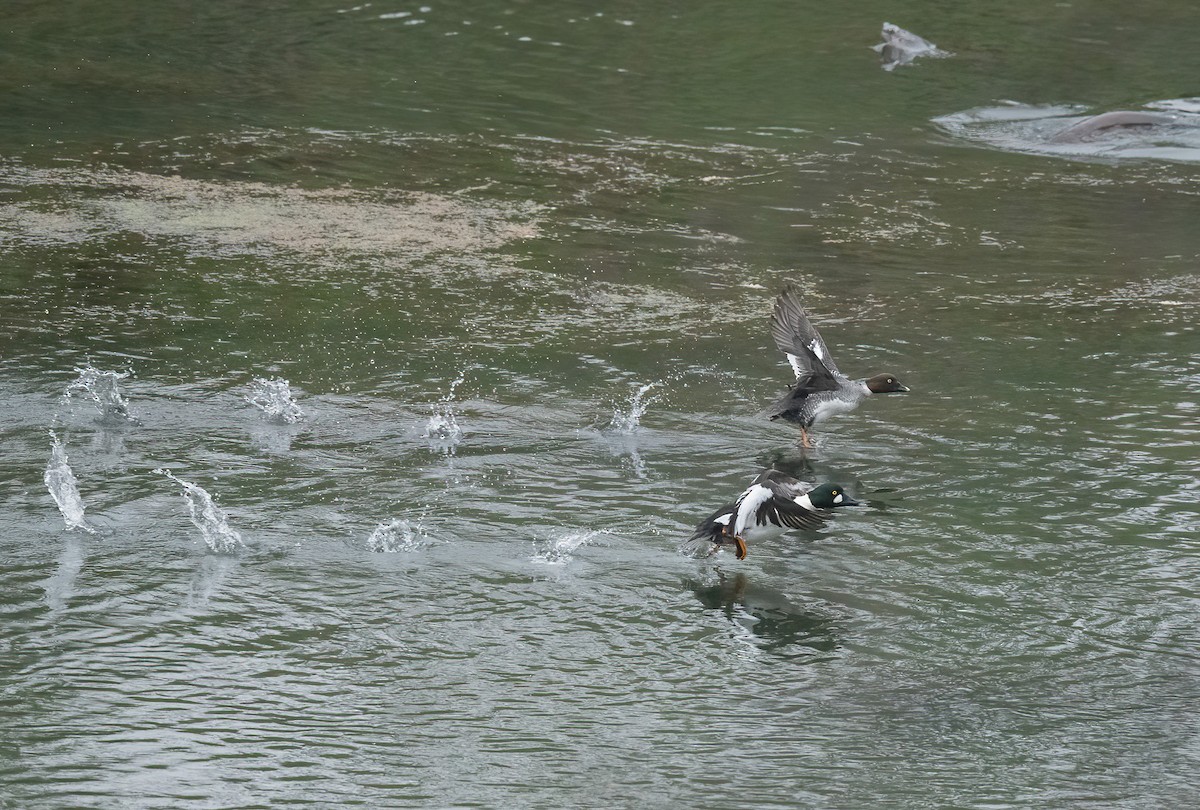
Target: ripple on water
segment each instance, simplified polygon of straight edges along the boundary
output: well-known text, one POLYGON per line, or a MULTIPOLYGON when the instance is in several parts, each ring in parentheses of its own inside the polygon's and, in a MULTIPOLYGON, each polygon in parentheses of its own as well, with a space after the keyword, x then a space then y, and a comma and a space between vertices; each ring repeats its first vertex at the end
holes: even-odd
MULTIPOLYGON (((836 806, 851 794, 862 806, 1079 803, 1137 808, 1186 759, 1199 693, 1196 684, 1195 362, 1187 349, 1195 288, 1183 276, 1160 288, 1122 278, 1091 290, 1067 283, 1059 299, 997 288, 959 308, 957 294, 978 289, 950 272, 915 296, 916 275, 892 290, 883 271, 833 307, 837 279, 812 277, 813 296, 859 331, 890 314, 887 339, 845 343, 839 360, 903 356, 927 378, 908 400, 873 403, 823 431, 816 451, 801 456, 790 433, 750 414, 779 390, 782 360, 759 361, 771 293, 740 286, 748 278, 773 287, 778 274, 714 260, 702 294, 674 275, 616 284, 531 271, 486 293, 430 261, 420 290, 384 261, 364 286, 389 308, 397 286, 450 323, 438 344, 411 333, 385 348, 400 370, 390 377, 337 368, 347 393, 321 396, 324 413, 281 459, 246 451, 244 432, 221 429, 238 403, 228 391, 223 349, 190 367, 201 380, 136 400, 150 427, 108 453, 109 478, 87 476, 87 491, 119 531, 112 541, 87 547, 24 542, 49 507, 40 486, 6 485, 0 519, 8 544, 0 650, 13 655, 5 693, 22 716, 7 732, 23 756, 3 773, 50 804, 255 804, 267 791, 275 803, 558 806, 581 794, 624 807, 669 793, 677 804, 704 805, 733 795, 757 806, 836 806), (813 477, 845 481, 871 504, 811 536, 788 534, 742 561, 688 561, 672 551, 700 517, 739 490, 762 458, 813 477), (195 555, 179 545, 170 511, 142 470, 165 463, 225 471, 239 501, 279 516, 285 555, 195 555), (444 353, 450 340, 488 354, 490 391, 434 406, 470 416, 471 439, 451 458, 429 451, 429 375, 409 358, 444 353), (672 380, 668 369, 716 363, 732 371, 698 370, 647 413, 651 389, 625 403, 630 378, 672 380), (402 553, 419 541, 427 514, 440 540, 418 554, 348 554, 363 544, 402 553), (357 515, 389 515, 389 503, 404 507, 370 534, 357 515), (694 338, 712 336, 739 349, 720 356, 694 338), (1107 307, 1131 313, 1115 338, 1107 307)), ((312 241, 289 241, 269 212, 336 213, 336 199, 268 191, 257 209, 250 184, 177 185, 199 197, 176 200, 133 179, 162 223, 139 230, 138 207, 74 205, 85 245, 90 227, 168 235, 197 214, 199 254, 221 245, 221 193, 258 220, 231 227, 226 249, 244 256, 255 234, 299 250, 349 247, 310 219, 312 241)), ((655 142, 617 146, 524 145, 531 166, 551 150, 566 168, 580 152, 591 156, 579 200, 601 187, 640 200, 652 189, 730 168, 703 150, 678 148, 678 163, 654 167, 655 142)), ((5 461, 36 476, 46 462, 43 406, 58 390, 24 408, 5 461)), ((228 522, 180 479, 201 534, 228 522)), ((319 308, 329 286, 361 280, 325 267, 305 290, 319 308)), ((891 212, 952 234, 918 204, 891 212)), ((387 310, 382 325, 407 327, 420 320, 387 310)), ((238 307, 262 292, 222 287, 238 307)), ((269 348, 314 354, 285 335, 269 348)), ((182 314, 172 328, 199 329, 203 316, 182 314)), ((33 363, 25 385, 37 392, 45 365, 33 363)), ((881 191, 877 234, 886 235, 889 211, 881 191)), ((386 202, 355 191, 343 203, 386 202)))

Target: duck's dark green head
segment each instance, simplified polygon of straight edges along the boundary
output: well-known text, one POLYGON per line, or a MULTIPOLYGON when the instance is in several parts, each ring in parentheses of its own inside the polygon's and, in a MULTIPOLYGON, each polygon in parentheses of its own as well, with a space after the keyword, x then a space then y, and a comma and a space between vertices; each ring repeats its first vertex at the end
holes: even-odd
POLYGON ((895 375, 888 373, 882 373, 869 378, 865 382, 868 389, 874 394, 907 392, 911 389, 901 383, 895 375))
POLYGON ((824 484, 815 488, 808 493, 809 501, 817 508, 829 509, 846 506, 856 506, 861 504, 851 498, 842 486, 838 484, 824 484))

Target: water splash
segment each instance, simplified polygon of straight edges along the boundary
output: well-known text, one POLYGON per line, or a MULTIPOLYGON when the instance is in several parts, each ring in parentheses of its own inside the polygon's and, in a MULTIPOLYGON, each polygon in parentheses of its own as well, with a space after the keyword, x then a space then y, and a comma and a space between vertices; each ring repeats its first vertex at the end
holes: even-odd
POLYGON ((449 402, 453 401, 457 389, 465 380, 468 369, 463 369, 459 374, 457 378, 451 382, 448 392, 443 402, 449 402))
POLYGON ((393 519, 385 524, 379 524, 365 542, 370 551, 380 553, 391 553, 415 551, 431 543, 428 534, 420 523, 413 524, 403 519, 393 519))
POLYGON ((640 420, 651 404, 657 401, 657 397, 648 395, 651 390, 662 384, 661 380, 642 385, 632 393, 625 407, 614 407, 610 424, 603 430, 614 454, 622 458, 623 463, 634 477, 644 480, 647 476, 647 468, 637 446, 637 435, 640 429, 640 420))
POLYGON ((635 392, 631 396, 626 409, 615 407, 613 411, 612 419, 609 425, 609 430, 620 434, 630 435, 636 432, 640 425, 640 419, 646 412, 648 408, 658 398, 646 396, 650 390, 660 383, 652 382, 643 385, 635 392))
POLYGON ((266 379, 256 377, 250 383, 251 391, 244 399, 248 403, 260 409, 266 416, 269 421, 280 424, 295 424, 303 418, 304 414, 293 398, 288 380, 281 378, 266 379))
POLYGON ((228 525, 227 516, 215 503, 209 493, 201 487, 181 479, 164 469, 159 468, 153 471, 157 474, 161 474, 183 487, 183 493, 188 501, 190 520, 201 532, 205 542, 211 551, 218 553, 229 553, 244 545, 239 533, 228 525))
POLYGON ((51 430, 52 451, 44 476, 44 482, 62 514, 67 530, 81 529, 89 533, 94 533, 94 529, 87 525, 84 518, 84 506, 77 485, 77 480, 68 462, 68 457, 64 447, 55 433, 51 430))
POLYGON ((680 554, 695 559, 701 559, 712 557, 725 548, 733 549, 733 546, 724 546, 716 544, 708 537, 701 537, 687 540, 682 542, 678 547, 680 554))
POLYGON ((429 440, 430 449, 452 455, 462 438, 463 433, 457 422, 454 414, 448 405, 438 407, 428 420, 422 437, 429 440))
POLYGON ((93 402, 99 412, 98 423, 107 425, 136 424, 137 420, 128 413, 128 402, 122 394, 118 382, 130 376, 130 372, 101 371, 90 365, 74 369, 80 376, 65 389, 64 398, 69 401, 76 393, 93 402))
POLYGON ((430 449, 452 456, 463 437, 463 431, 457 422, 453 407, 453 402, 457 388, 464 382, 467 370, 463 370, 450 385, 448 392, 441 402, 435 404, 434 411, 427 422, 422 437, 428 440, 430 449))
POLYGON ((573 559, 573 552, 589 544, 605 532, 601 530, 572 530, 563 535, 535 542, 535 553, 531 559, 535 562, 551 565, 565 565, 573 559))

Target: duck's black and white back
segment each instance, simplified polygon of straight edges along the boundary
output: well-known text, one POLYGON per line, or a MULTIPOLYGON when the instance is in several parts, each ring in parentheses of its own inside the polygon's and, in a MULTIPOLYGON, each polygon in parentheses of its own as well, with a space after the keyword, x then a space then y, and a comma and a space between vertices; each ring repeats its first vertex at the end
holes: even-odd
POLYGON ((724 545, 736 545, 739 558, 745 557, 745 543, 774 537, 790 529, 817 529, 831 516, 830 508, 857 503, 844 494, 844 488, 834 484, 816 485, 800 481, 776 470, 762 472, 739 496, 735 502, 722 506, 698 525, 694 533, 683 546, 684 552, 694 556, 706 556, 724 545))

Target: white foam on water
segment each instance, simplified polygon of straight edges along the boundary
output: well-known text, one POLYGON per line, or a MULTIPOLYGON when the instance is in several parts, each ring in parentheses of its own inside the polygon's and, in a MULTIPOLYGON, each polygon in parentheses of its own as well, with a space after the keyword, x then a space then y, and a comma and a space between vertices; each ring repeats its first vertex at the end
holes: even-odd
POLYGON ((543 541, 535 541, 535 552, 531 559, 535 562, 550 565, 565 565, 573 559, 573 553, 582 547, 589 545, 598 537, 605 533, 601 530, 578 529, 571 530, 543 541))
MULTIPOLYGON (((311 266, 327 265, 333 257, 389 255, 407 256, 482 255, 511 242, 536 236, 538 206, 531 203, 483 205, 458 194, 446 195, 408 191, 357 191, 346 188, 304 189, 289 185, 233 181, 213 182, 118 169, 93 169, 76 165, 51 169, 0 166, 0 175, 28 189, 28 196, 0 207, 0 232, 28 243, 71 245, 101 242, 114 234, 131 233, 167 240, 196 256, 304 255, 311 266), (46 193, 55 203, 44 204, 46 193)), ((221 150, 251 142, 266 150, 268 141, 293 144, 294 133, 258 131, 242 142, 236 134, 229 141, 196 147, 221 150)), ((497 272, 497 263, 489 258, 486 272, 497 272)), ((389 136, 345 135, 386 140, 389 136)))
POLYGON ((85 508, 77 486, 77 480, 68 462, 68 458, 65 448, 53 431, 51 430, 52 452, 44 474, 44 481, 63 517, 67 530, 81 529, 89 533, 95 533, 94 529, 85 523, 84 514, 85 508))
POLYGON ((430 539, 426 530, 419 522, 414 524, 404 519, 392 519, 387 523, 381 523, 372 532, 365 543, 371 552, 384 553, 412 552, 429 545, 430 539))
POLYGON ((137 420, 128 413, 128 402, 121 392, 118 382, 130 376, 130 372, 101 371, 90 365, 74 369, 80 376, 65 389, 64 399, 70 401, 74 395, 78 394, 91 401, 96 407, 99 413, 98 422, 106 425, 136 424, 137 420))
POLYGON ((246 402, 256 407, 265 414, 269 421, 281 424, 295 424, 304 418, 304 412, 297 404, 290 390, 289 380, 281 378, 268 379, 262 378, 255 378, 250 382, 251 392, 243 398, 246 402))
POLYGON ((1147 108, 1167 111, 1200 114, 1200 97, 1185 97, 1187 98, 1168 99, 1151 102, 1145 105, 1147 108))
POLYGON ((201 532, 204 540, 211 551, 218 553, 230 553, 244 545, 239 532, 229 526, 226 514, 217 506, 208 492, 199 486, 179 478, 160 468, 153 471, 157 474, 161 474, 183 487, 183 493, 188 502, 190 518, 192 522, 201 532))

